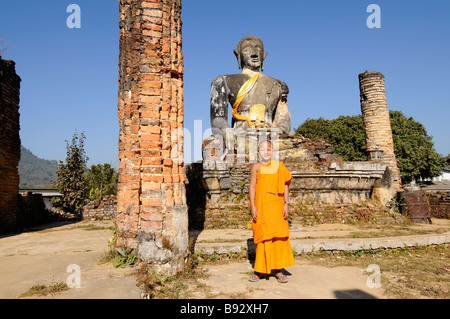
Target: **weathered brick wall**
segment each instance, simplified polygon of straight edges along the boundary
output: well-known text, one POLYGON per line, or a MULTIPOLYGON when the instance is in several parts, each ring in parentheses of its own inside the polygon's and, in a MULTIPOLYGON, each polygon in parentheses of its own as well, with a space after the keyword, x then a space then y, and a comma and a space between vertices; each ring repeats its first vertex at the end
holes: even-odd
POLYGON ((426 191, 426 195, 428 202, 429 212, 431 217, 439 218, 443 218, 450 219, 450 191, 446 190, 438 191, 433 191, 429 190, 431 191, 426 191))
POLYGON ((19 131, 20 127, 19 118, 20 77, 15 73, 15 62, 8 60, 4 60, 0 58, 0 233, 12 231, 17 227, 18 204, 19 184, 18 166, 20 159, 20 140, 19 131))
POLYGON ((46 209, 45 205, 44 200, 41 194, 35 194, 31 192, 28 192, 18 197, 18 201, 19 211, 17 217, 17 229, 21 231, 27 228, 32 227, 43 224, 50 221, 52 216, 50 212, 46 209))
POLYGON ((394 151, 394 146, 391 126, 385 90, 385 78, 380 72, 370 72, 366 71, 359 75, 361 102, 361 108, 365 131, 367 149, 373 149, 377 147, 384 151, 382 161, 386 163, 394 175, 396 182, 397 189, 401 188, 401 178, 394 151))
POLYGON ((183 74, 184 70, 181 46, 182 42, 181 27, 181 0, 120 0, 120 38, 118 115, 120 127, 119 138, 119 176, 117 218, 118 243, 137 250, 141 258, 151 263, 161 265, 162 271, 171 271, 173 265, 182 264, 188 241, 188 228, 185 192, 185 173, 183 167, 183 74))
POLYGON ((87 205, 83 207, 83 219, 103 220, 104 219, 115 219, 117 214, 117 200, 116 196, 112 195, 107 195, 102 201, 96 200, 91 202, 87 205))

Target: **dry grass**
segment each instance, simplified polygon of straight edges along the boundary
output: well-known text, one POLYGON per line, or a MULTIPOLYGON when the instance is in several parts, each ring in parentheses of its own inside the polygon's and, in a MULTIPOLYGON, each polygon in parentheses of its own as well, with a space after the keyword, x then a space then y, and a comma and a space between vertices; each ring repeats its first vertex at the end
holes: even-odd
POLYGON ((65 282, 59 282, 57 283, 51 284, 49 285, 45 285, 41 284, 35 285, 30 288, 25 292, 18 296, 18 298, 40 297, 61 293, 69 289, 69 288, 65 282))
POLYGON ((343 252, 333 254, 328 252, 320 252, 312 254, 303 254, 297 257, 297 260, 307 263, 330 267, 347 266, 356 266, 364 269, 371 264, 375 264, 379 266, 381 271, 381 284, 387 298, 404 299, 450 299, 450 244, 442 245, 418 247, 407 247, 398 249, 363 251, 343 252))
POLYGON ((138 286, 143 290, 144 298, 153 299, 187 299, 194 298, 194 293, 202 293, 202 295, 208 295, 208 287, 199 281, 206 276, 199 267, 193 267, 184 272, 174 276, 165 276, 158 273, 153 270, 146 265, 141 265, 137 274, 138 286))
POLYGON ((240 253, 216 254, 212 255, 204 255, 194 254, 190 256, 186 271, 175 276, 164 276, 154 271, 146 265, 141 265, 137 275, 138 285, 144 292, 145 298, 154 299, 220 299, 222 298, 233 299, 237 298, 245 300, 246 292, 242 292, 233 294, 228 294, 213 290, 212 288, 205 283, 208 276, 203 266, 210 264, 220 264, 240 261, 247 258, 247 252, 243 251, 240 253))

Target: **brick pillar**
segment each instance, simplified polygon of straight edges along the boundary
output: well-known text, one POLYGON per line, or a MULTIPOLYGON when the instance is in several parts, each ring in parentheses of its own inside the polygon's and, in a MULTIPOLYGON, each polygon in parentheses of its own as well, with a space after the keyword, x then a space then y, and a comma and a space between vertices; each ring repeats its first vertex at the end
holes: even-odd
POLYGON ((373 149, 377 147, 384 151, 382 161, 386 163, 393 175, 395 187, 398 191, 401 187, 401 178, 394 151, 394 147, 389 112, 387 104, 385 89, 385 78, 380 72, 370 72, 366 71, 359 75, 362 114, 365 131, 366 143, 368 149, 373 149))
POLYGON ((118 244, 134 249, 142 260, 154 265, 157 270, 170 274, 182 270, 187 255, 188 241, 188 223, 184 181, 185 177, 183 165, 183 65, 181 27, 181 0, 120 0, 120 42, 118 116, 120 128, 119 137, 119 175, 117 220, 118 244))
POLYGON ((19 183, 18 165, 20 160, 20 145, 21 143, 19 133, 20 127, 19 118, 20 78, 15 71, 15 62, 8 60, 4 60, 0 58, 0 233, 10 232, 15 230, 17 225, 18 207, 19 183))

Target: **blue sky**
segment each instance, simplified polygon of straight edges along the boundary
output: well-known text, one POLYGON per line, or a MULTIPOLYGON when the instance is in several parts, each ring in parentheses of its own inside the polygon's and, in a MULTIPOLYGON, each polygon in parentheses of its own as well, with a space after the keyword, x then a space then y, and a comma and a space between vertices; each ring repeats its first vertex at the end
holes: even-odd
MULTIPOLYGON (((285 0, 274 1, 264 0, 183 0, 183 49, 185 68, 185 126, 191 135, 186 144, 186 162, 201 160, 200 146, 203 132, 210 127, 209 112, 210 82, 218 75, 239 72, 233 52, 239 40, 250 33, 263 39, 268 54, 264 68, 264 74, 283 80, 290 88, 288 103, 292 118, 292 130, 309 118, 336 118, 341 115, 360 115, 358 74, 367 70, 385 74, 388 105, 391 110, 398 110, 424 124, 439 153, 446 155, 450 153, 449 127, 450 123, 450 22, 448 18, 450 1, 432 1, 329 0, 315 1, 285 0), (365 11, 370 4, 378 4, 381 10, 381 28, 368 29, 366 21, 371 13, 365 11)), ((16 71, 22 79, 20 108, 22 144, 40 158, 65 160, 65 140, 71 140, 75 130, 86 133, 86 152, 90 159, 89 164, 110 163, 117 167, 117 147, 118 133, 117 108, 119 36, 118 0, 2 0, 0 15, 0 39, 6 39, 3 56, 16 62, 16 71), (68 4, 79 4, 81 11, 81 29, 69 29, 66 24, 68 4)))

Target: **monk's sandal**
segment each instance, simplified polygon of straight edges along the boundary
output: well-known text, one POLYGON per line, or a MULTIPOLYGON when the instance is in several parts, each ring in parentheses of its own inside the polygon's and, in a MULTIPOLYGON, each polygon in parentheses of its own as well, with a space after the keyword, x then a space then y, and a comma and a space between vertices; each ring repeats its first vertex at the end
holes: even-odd
POLYGON ((278 282, 281 283, 286 283, 289 281, 285 279, 286 277, 286 275, 278 275, 280 276, 276 276, 278 282))
POLYGON ((253 274, 249 277, 249 281, 252 282, 257 282, 261 279, 260 278, 258 275, 254 274, 253 274))

